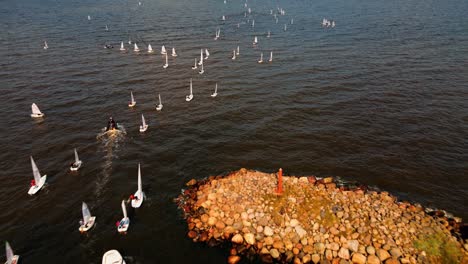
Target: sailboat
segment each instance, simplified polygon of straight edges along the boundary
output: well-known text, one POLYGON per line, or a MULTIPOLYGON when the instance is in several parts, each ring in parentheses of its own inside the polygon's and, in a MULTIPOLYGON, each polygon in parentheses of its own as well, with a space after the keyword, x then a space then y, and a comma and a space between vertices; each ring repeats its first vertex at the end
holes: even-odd
POLYGON ((200 69, 199 74, 203 74, 204 72, 204 63, 202 63, 201 66, 201 71, 200 69))
POLYGON ((70 169, 71 171, 75 171, 79 170, 80 166, 81 168, 82 162, 79 158, 76 148, 74 149, 75 161, 75 162, 71 164, 70 169))
POLYGON ((109 29, 106 23, 105 28, 106 29, 104 30, 109 31, 109 29))
POLYGON ((194 96, 193 97, 192 86, 192 79, 190 79, 190 94, 186 96, 186 101, 188 102, 192 100, 194 96))
POLYGON ((36 118, 40 118, 44 116, 44 115, 39 109, 38 107, 34 102, 31 107, 32 109, 31 117, 36 118))
POLYGON ((292 25, 294 23, 294 19, 292 17, 291 20, 290 24, 292 25))
POLYGON ((144 194, 142 190, 141 171, 140 164, 138 164, 138 187, 137 191, 133 195, 135 199, 132 199, 131 204, 133 208, 138 208, 140 207, 142 203, 144 198, 144 194))
POLYGON ((236 50, 233 50, 233 53, 232 60, 235 60, 236 58, 236 50))
POLYGON ((81 233, 86 232, 92 228, 94 226, 96 218, 95 216, 91 216, 90 210, 85 202, 82 202, 82 215, 83 219, 80 221, 80 225, 79 230, 81 233))
POLYGON ((195 62, 193 67, 192 65, 192 69, 197 69, 198 68, 197 65, 197 58, 195 58, 195 62))
POLYGON ((131 92, 131 100, 128 105, 130 107, 134 107, 136 104, 136 102, 133 95, 133 92, 131 92))
POLYGON ((267 38, 270 38, 271 36, 270 30, 269 32, 268 30, 267 38))
POLYGON ((261 54, 260 61, 259 59, 258 63, 263 63, 263 51, 261 54))
POLYGON ((113 249, 106 252, 103 256, 102 260, 102 264, 126 264, 126 263, 119 252, 117 250, 113 249))
POLYGON ((209 49, 205 49, 205 55, 206 55, 204 59, 207 60, 208 59, 210 54, 208 50, 209 49))
POLYGON ((129 37, 128 44, 131 45, 132 43, 131 38, 130 40, 130 35, 129 37))
POLYGON ((160 94, 158 95, 159 97, 159 103, 157 107, 156 108, 157 111, 161 111, 163 107, 160 94))
POLYGON ((218 86, 216 82, 215 89, 215 90, 213 94, 211 94, 211 98, 212 96, 213 98, 217 96, 217 90, 218 86))
POLYGON ((220 29, 218 28, 215 33, 215 37, 214 40, 217 40, 220 36, 220 29))
POLYGON ((252 28, 254 28, 255 24, 255 20, 252 20, 252 28))
POLYGON ((204 60, 203 53, 203 49, 201 49, 200 56, 200 62, 199 60, 198 64, 200 67, 203 63, 203 58, 204 60))
POLYGON ((177 57, 178 56, 176 52, 174 46, 172 49, 172 54, 170 54, 174 57, 177 57))
POLYGON ((256 45, 258 42, 257 36, 254 37, 253 45, 256 45))
POLYGON ((332 21, 331 26, 333 29, 336 25, 335 21, 332 21))
POLYGON ((224 15, 222 17, 222 21, 225 21, 226 19, 224 15))
POLYGON ((167 53, 165 46, 163 45, 161 48, 161 54, 163 55, 167 53))
POLYGON ((153 53, 154 52, 152 48, 151 44, 148 44, 148 48, 147 52, 149 53, 153 53))
POLYGON ((44 41, 44 45, 43 49, 46 50, 48 49, 48 46, 47 41, 44 41))
POLYGON ((122 40, 120 47, 120 51, 124 51, 127 49, 125 49, 123 41, 122 40))
POLYGON ((276 22, 274 23, 278 24, 278 18, 276 16, 276 22))
POLYGON ((142 125, 140 125, 140 129, 138 130, 142 133, 144 132, 148 129, 148 125, 147 125, 144 117, 142 113, 142 125))
POLYGON ((284 24, 284 31, 288 30, 287 29, 287 24, 284 24))
POLYGON ((139 52, 140 51, 136 43, 134 43, 134 50, 135 52, 139 52))
POLYGON ((89 15, 87 16, 88 20, 91 20, 91 16, 89 15))
POLYGON ((268 61, 271 62, 273 61, 273 53, 272 50, 270 53, 270 57, 268 61))
POLYGON ((128 228, 130 224, 130 220, 128 216, 127 217, 127 212, 125 202, 126 201, 122 200, 121 206, 123 214, 123 217, 118 223, 117 229, 119 233, 122 233, 127 232, 128 228))
POLYGON ((168 56, 166 52, 165 55, 165 64, 163 66, 164 70, 165 69, 169 66, 168 63, 168 56))
POLYGON ((6 260, 5 264, 17 264, 19 260, 19 256, 18 255, 14 255, 13 251, 9 243, 7 242, 5 242, 6 254, 7 262, 6 260))
POLYGON ((34 179, 31 183, 31 186, 28 192, 29 195, 33 195, 35 194, 42 188, 46 181, 47 175, 45 175, 41 177, 40 173, 32 157, 31 155, 31 158, 30 156, 33 173, 34 179))
POLYGON ((240 54, 240 50, 239 46, 237 46, 236 55, 239 55, 240 54))

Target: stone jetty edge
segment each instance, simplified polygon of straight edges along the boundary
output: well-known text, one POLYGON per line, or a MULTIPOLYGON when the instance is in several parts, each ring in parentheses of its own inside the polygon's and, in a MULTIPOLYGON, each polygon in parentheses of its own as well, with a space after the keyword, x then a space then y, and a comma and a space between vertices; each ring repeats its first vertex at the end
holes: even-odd
POLYGON ((186 183, 187 187, 175 200, 182 212, 188 227, 188 237, 195 242, 202 242, 212 246, 223 245, 231 248, 229 252, 228 263, 237 263, 243 258, 252 261, 260 261, 266 263, 367 263, 371 264, 426 263, 468 263, 468 240, 463 240, 459 229, 465 225, 461 218, 447 216, 444 211, 425 210, 421 205, 398 200, 387 192, 374 191, 361 187, 338 186, 333 176, 320 179, 314 176, 301 177, 291 176, 279 177, 279 173, 265 173, 244 168, 226 175, 213 176, 200 180, 193 179, 186 183))

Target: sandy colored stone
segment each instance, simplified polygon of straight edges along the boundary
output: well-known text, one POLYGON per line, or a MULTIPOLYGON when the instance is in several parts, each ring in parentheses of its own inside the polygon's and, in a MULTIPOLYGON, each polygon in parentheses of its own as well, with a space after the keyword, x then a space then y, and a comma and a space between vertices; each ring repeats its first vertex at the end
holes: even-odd
POLYGON ((242 258, 236 255, 234 256, 230 256, 228 257, 228 261, 226 261, 230 264, 237 264, 241 259, 242 258))
POLYGON ((352 262, 358 264, 365 264, 367 259, 363 254, 358 253, 354 253, 352 257, 352 262))
POLYGON ((386 250, 382 249, 377 249, 376 253, 379 258, 382 262, 391 257, 390 256, 390 255, 386 250))
POLYGON ((311 259, 314 264, 315 264, 319 263, 320 259, 320 255, 318 254, 313 254, 311 259))
POLYGON ((255 236, 251 233, 246 233, 245 235, 244 233, 244 238, 245 242, 251 245, 254 245, 255 243, 255 236))
POLYGON ((368 255, 367 262, 369 264, 380 264, 381 262, 379 258, 378 257, 374 255, 370 255, 369 257, 368 255))
POLYGON ((339 257, 346 260, 350 259, 350 257, 349 250, 346 248, 343 247, 339 249, 338 255, 339 257))
POLYGON ((275 258, 279 258, 280 254, 278 250, 274 248, 270 250, 270 254, 273 258, 277 259, 275 258))
POLYGON ((269 226, 265 226, 263 232, 265 236, 273 236, 274 232, 273 231, 269 226))
POLYGON ((242 236, 243 235, 237 234, 233 236, 231 240, 233 243, 242 244, 244 240, 242 236))

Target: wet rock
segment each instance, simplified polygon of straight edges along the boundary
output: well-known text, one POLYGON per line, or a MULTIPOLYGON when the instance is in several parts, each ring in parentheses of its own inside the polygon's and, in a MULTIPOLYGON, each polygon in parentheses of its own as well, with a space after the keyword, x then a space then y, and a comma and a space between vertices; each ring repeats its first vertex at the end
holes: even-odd
POLYGON ((363 254, 358 253, 354 253, 352 257, 352 262, 358 264, 365 264, 367 259, 366 258, 363 254))
POLYGON ((382 262, 389 258, 390 258, 390 254, 387 251, 383 249, 377 249, 376 254, 377 252, 377 255, 382 262))
POLYGON ((188 236, 191 240, 192 239, 196 237, 197 237, 197 233, 194 231, 192 230, 188 232, 188 236))
POLYGON ((228 261, 226 261, 230 264, 236 264, 242 259, 239 256, 233 255, 228 257, 228 261))
POLYGON ((242 244, 244 240, 242 236, 243 235, 237 234, 233 236, 231 240, 233 243, 242 244))
POLYGON ((196 184, 198 182, 194 179, 192 179, 186 183, 186 186, 192 186, 196 184))
POLYGON ((339 257, 343 259, 347 259, 346 260, 350 259, 350 257, 349 250, 346 248, 343 247, 339 250, 338 255, 339 257))

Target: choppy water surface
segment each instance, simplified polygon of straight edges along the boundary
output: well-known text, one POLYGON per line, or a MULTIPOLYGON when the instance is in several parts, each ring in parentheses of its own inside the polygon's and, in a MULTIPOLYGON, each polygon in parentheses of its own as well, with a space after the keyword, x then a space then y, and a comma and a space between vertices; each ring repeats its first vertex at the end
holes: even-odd
POLYGON ((0 180, 0 239, 9 241, 25 263, 100 263, 102 253, 115 247, 132 263, 220 263, 226 260, 226 250, 195 244, 185 237, 186 227, 173 201, 188 180, 222 173, 244 167, 269 171, 282 167, 288 175, 340 176, 345 180, 355 180, 390 191, 400 197, 443 209, 467 219, 468 213, 468 110, 468 2, 461 0, 438 1, 386 0, 248 1, 253 13, 245 19, 243 1, 186 0, 138 1, 109 0, 19 1, 5 0, 0 11, 0 81, 2 103, 0 107, 0 180), (131 212, 131 225, 127 236, 118 235, 114 223, 121 218, 120 202, 137 189, 137 164, 142 163, 143 186, 148 198, 140 209, 131 212), (27 196, 27 191, 32 175, 29 160, 32 154, 40 170, 48 175, 47 187, 34 197, 27 196), (126 127, 127 135, 116 141, 95 138, 111 115, 126 127), (79 235, 78 229, 81 201, 86 201, 97 220, 97 226, 86 236, 79 235), (205 75, 191 69, 195 57, 199 56, 200 48, 208 48, 211 54, 205 65, 205 75), (169 59, 169 69, 162 69, 161 45, 176 47, 179 57, 169 59), (130 38, 138 43, 143 52, 118 52, 118 44, 130 38), (76 146, 85 166, 77 173, 67 172, 76 146), (42 122, 29 118, 31 102, 37 103, 47 116, 42 122), (272 49, 275 63, 260 65, 256 63, 262 51, 266 56, 272 49), (150 125, 148 132, 140 135, 138 128, 142 112, 150 125), (337 21, 335 29, 323 29, 319 24, 324 17, 337 21), (269 12, 280 6, 286 11, 277 24, 269 12), (193 78, 194 98, 190 103, 185 102, 190 78, 193 78), (138 105, 133 110, 127 107, 130 91, 134 92, 138 105), (158 92, 162 97, 164 107, 161 113, 155 111, 158 92), (241 54, 235 62, 230 59, 232 51, 239 44, 241 54), (213 41, 216 27, 221 27, 221 40, 213 41), (152 56, 145 52, 149 42, 156 51, 152 56), (254 35, 259 37, 259 47, 251 47, 254 35), (217 81, 219 97, 210 98, 217 81), (283 32, 283 27, 292 17, 295 21, 283 32), (113 44, 115 49, 103 49, 103 44, 113 44), (42 50, 43 40, 48 42, 49 50, 42 50), (264 37, 269 29, 272 35, 270 39, 264 37), (255 18, 255 29, 248 25, 255 18), (219 20, 224 13, 228 20, 219 20))

